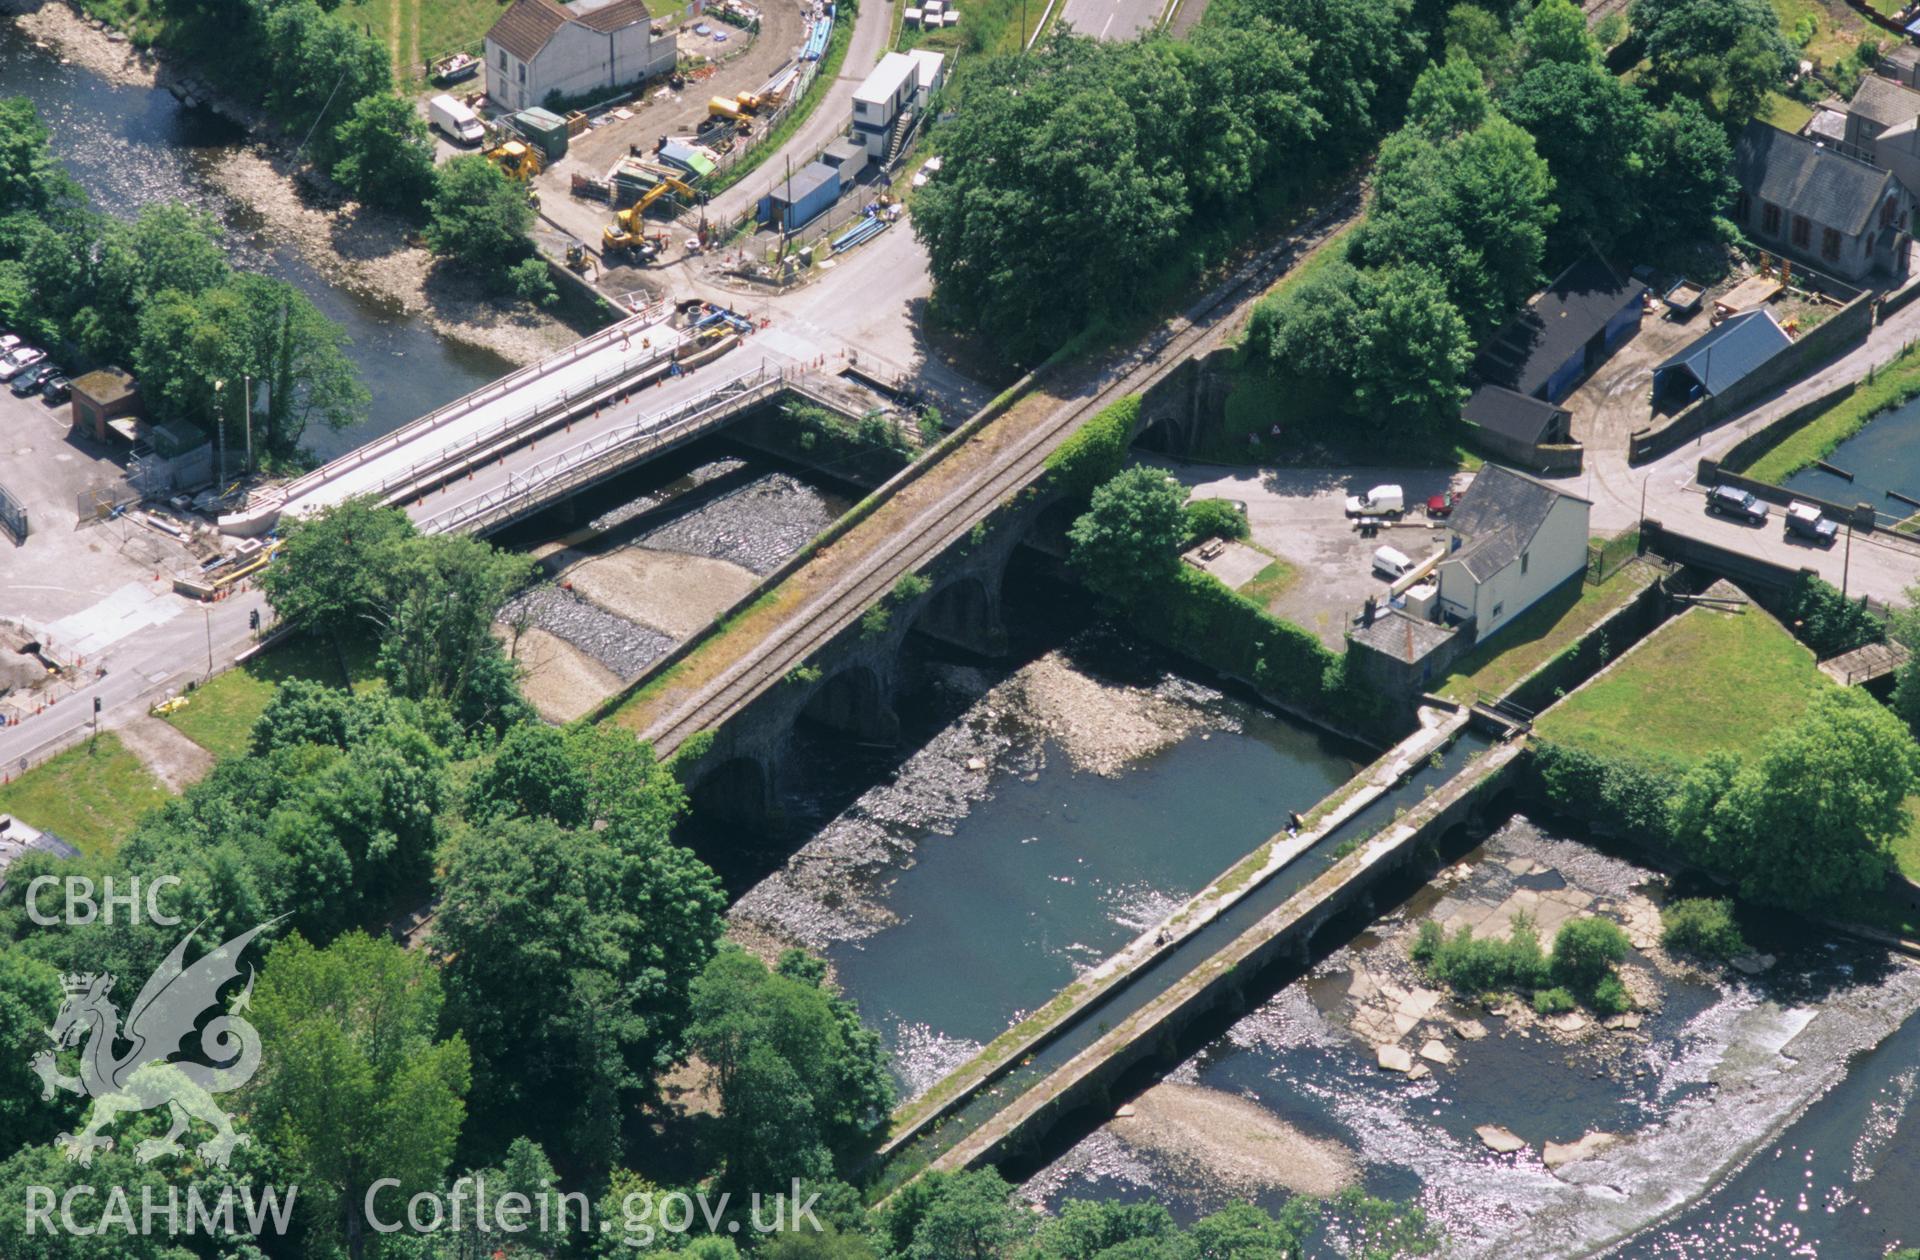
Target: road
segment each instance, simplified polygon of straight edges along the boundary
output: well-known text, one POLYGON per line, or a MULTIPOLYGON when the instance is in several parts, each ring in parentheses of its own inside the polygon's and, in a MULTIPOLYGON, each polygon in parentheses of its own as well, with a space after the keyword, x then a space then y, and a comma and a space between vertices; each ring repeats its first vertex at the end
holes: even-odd
POLYGON ((750 174, 712 200, 707 209, 709 219, 726 222, 752 210, 771 187, 785 179, 789 162, 796 171, 850 128, 853 93, 878 62, 885 51, 892 25, 893 5, 908 0, 865 0, 855 21, 854 31, 839 73, 813 111, 785 143, 750 174))
MULTIPOLYGON (((1764 527, 1745 526, 1704 511, 1704 491, 1694 482, 1700 458, 1720 458, 1756 428, 1893 360, 1904 344, 1920 336, 1920 303, 1896 312, 1855 349, 1659 460, 1634 468, 1627 463, 1624 437, 1613 424, 1587 436, 1586 472, 1554 483, 1591 499, 1594 532, 1612 534, 1636 526, 1643 513, 1672 531, 1783 565, 1815 569, 1826 580, 1854 595, 1865 594, 1881 602, 1904 602, 1904 590, 1920 581, 1920 544, 1896 540, 1883 533, 1855 537, 1824 550, 1785 536, 1776 508, 1764 527)), ((1608 394, 1623 398, 1644 398, 1651 385, 1651 369, 1640 365, 1604 382, 1608 394)))
POLYGON ((1166 6, 1163 0, 1067 0, 1057 20, 1058 25, 1070 27, 1078 33, 1098 39, 1120 41, 1134 38, 1157 25, 1166 6))

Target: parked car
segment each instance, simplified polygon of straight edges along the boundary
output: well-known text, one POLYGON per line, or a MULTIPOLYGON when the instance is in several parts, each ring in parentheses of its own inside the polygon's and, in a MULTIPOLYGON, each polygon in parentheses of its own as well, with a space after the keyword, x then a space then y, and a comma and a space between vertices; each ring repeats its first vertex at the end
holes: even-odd
POLYGON ((1403 489, 1398 485, 1379 485, 1362 495, 1348 496, 1345 502, 1345 511, 1348 516, 1382 516, 1397 519, 1404 510, 1405 500, 1403 489))
POLYGON ((68 401, 71 395, 71 380, 63 373, 56 370, 42 381, 40 389, 42 399, 48 404, 59 404, 68 401))
POLYGON ((23 371, 46 358, 44 350, 26 346, 19 346, 0 354, 0 381, 11 381, 23 371))
POLYGON ((1792 501, 1784 514, 1785 534, 1802 536, 1820 546, 1832 546, 1838 533, 1838 523, 1825 517, 1819 507, 1799 501, 1792 501))
POLYGON ((1707 494, 1707 508, 1709 512, 1729 516, 1744 523, 1753 524, 1764 523, 1768 515, 1768 507, 1749 492, 1727 485, 1713 487, 1707 494))
POLYGON ((1383 545, 1375 550, 1372 559, 1372 570, 1392 582, 1405 575, 1413 566, 1413 560, 1402 552, 1390 546, 1383 545))
POLYGON ((1426 502, 1426 516, 1431 519, 1444 519, 1450 516, 1455 506, 1455 495, 1450 490, 1431 496, 1426 502))
POLYGON ((42 382, 50 376, 59 373, 56 365, 44 361, 31 365, 20 372, 12 379, 11 390, 15 396, 24 397, 37 392, 42 382))

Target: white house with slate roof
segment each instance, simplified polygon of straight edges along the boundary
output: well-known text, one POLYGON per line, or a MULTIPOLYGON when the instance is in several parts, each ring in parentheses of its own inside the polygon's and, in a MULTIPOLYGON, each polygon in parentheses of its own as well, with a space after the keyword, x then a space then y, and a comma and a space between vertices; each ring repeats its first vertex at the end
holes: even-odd
POLYGON ((541 105, 552 95, 569 101, 609 92, 671 72, 677 60, 677 39, 671 31, 654 34, 646 0, 574 0, 565 6, 553 0, 513 0, 484 38, 486 89, 490 104, 513 112, 541 105))
POLYGON ((1451 550, 1438 566, 1439 608, 1449 619, 1473 622, 1476 641, 1485 639, 1547 594, 1581 574, 1586 567, 1590 502, 1510 469, 1491 463, 1484 465, 1467 491, 1460 497, 1449 520, 1451 550))
POLYGON ((1875 276, 1894 278, 1906 275, 1914 195, 1888 170, 1756 120, 1744 128, 1735 146, 1735 173, 1741 189, 1733 216, 1757 245, 1807 262, 1821 272, 1857 284, 1870 284, 1875 276))

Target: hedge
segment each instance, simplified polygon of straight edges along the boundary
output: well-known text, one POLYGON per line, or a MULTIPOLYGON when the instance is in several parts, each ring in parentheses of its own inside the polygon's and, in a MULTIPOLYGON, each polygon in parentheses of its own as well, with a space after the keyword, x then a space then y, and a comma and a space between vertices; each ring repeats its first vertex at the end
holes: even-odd
POLYGON ((1677 775, 1606 757, 1538 738, 1533 745, 1534 766, 1545 794, 1554 807, 1575 818, 1612 823, 1629 839, 1652 845, 1668 845, 1672 840, 1669 802, 1681 786, 1677 775))

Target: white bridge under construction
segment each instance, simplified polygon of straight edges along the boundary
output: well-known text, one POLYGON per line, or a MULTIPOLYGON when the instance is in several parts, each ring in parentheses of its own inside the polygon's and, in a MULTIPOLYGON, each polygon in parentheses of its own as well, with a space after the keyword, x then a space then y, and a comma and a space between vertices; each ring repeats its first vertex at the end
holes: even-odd
POLYGON ((284 485, 253 494, 242 509, 219 519, 224 534, 257 537, 280 524, 360 496, 404 508, 422 532, 487 532, 656 454, 714 429, 777 393, 797 368, 782 354, 729 354, 755 327, 732 311, 709 309, 676 326, 670 308, 645 311, 584 338, 566 350, 491 383, 284 485))

